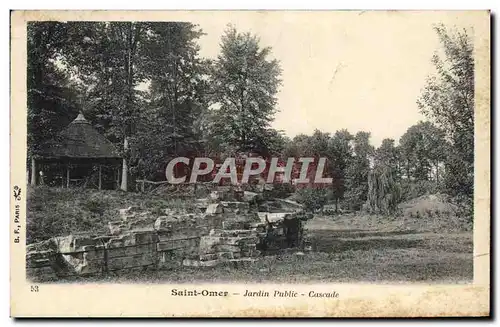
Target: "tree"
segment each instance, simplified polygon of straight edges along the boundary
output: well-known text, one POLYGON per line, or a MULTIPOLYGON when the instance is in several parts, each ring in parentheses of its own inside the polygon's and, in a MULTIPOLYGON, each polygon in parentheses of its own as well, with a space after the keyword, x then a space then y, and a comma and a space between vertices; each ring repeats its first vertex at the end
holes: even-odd
POLYGON ((311 145, 311 141, 310 136, 303 134, 299 134, 294 137, 291 142, 287 144, 284 150, 284 157, 293 157, 297 158, 302 156, 305 157, 310 157, 314 155, 311 145))
POLYGON ((77 94, 74 89, 74 85, 69 79, 68 72, 59 63, 63 49, 66 47, 67 25, 59 22, 29 22, 27 29, 27 105, 28 109, 27 116, 28 156, 45 141, 51 139, 75 117, 78 112, 77 101, 77 94))
POLYGON ((128 190, 128 176, 140 175, 155 178, 155 174, 168 160, 169 156, 200 152, 202 147, 203 125, 202 117, 207 105, 207 63, 198 57, 199 47, 196 41, 202 33, 194 24, 175 22, 76 22, 60 23, 44 22, 30 24, 28 43, 29 52, 28 75, 30 148, 51 137, 70 122, 79 110, 84 110, 85 116, 102 133, 121 150, 123 157, 122 182, 121 189, 128 190))
POLYGON ((370 212, 386 214, 393 214, 396 210, 402 198, 400 169, 399 171, 400 161, 400 156, 399 149, 395 147, 393 139, 384 139, 380 147, 376 149, 375 154, 374 167, 370 172, 368 176, 368 192, 366 205, 370 212))
POLYGON ((343 200, 346 187, 346 177, 348 164, 352 159, 353 150, 351 146, 351 142, 354 137, 345 129, 336 132, 331 138, 329 144, 329 154, 330 172, 333 179, 332 187, 333 191, 333 196, 335 200, 335 211, 338 212, 338 204, 340 200, 343 200))
POLYGON ((196 25, 190 23, 176 22, 166 23, 149 23, 144 26, 147 30, 148 38, 143 41, 143 51, 140 64, 142 70, 149 85, 148 100, 142 113, 137 131, 137 136, 134 141, 138 154, 136 159, 140 159, 144 162, 142 175, 154 176, 157 170, 163 171, 168 157, 187 156, 194 154, 199 154, 202 150, 202 132, 198 127, 199 119, 207 104, 206 100, 207 82, 206 84, 207 66, 206 62, 199 57, 199 46, 196 42, 203 33, 196 25))
POLYGON ((327 203, 328 199, 328 194, 327 190, 323 188, 308 187, 306 188, 299 188, 297 191, 299 198, 298 202, 304 205, 305 210, 312 212, 321 209, 327 203))
POLYGON ((139 114, 139 109, 142 105, 137 86, 145 79, 139 65, 141 58, 142 42, 147 35, 144 23, 134 22, 69 22, 68 45, 64 55, 64 62, 71 69, 85 91, 85 110, 89 117, 102 132, 114 143, 121 144, 123 160, 121 184, 120 189, 128 190, 128 181, 130 150, 130 138, 134 134, 139 114))
POLYGON ((389 165, 383 163, 377 162, 373 170, 370 171, 368 178, 367 207, 371 213, 391 214, 395 213, 401 200, 401 190, 400 183, 396 180, 394 168, 389 165))
POLYGON ((346 184, 347 188, 346 197, 350 208, 354 210, 360 210, 362 205, 366 202, 368 191, 368 176, 370 172, 370 163, 374 150, 369 141, 370 137, 370 133, 361 131, 356 134, 354 138, 354 155, 348 166, 346 184))
POLYGON ((400 138, 400 149, 406 172, 406 177, 415 181, 428 181, 433 174, 437 185, 439 182, 439 168, 446 156, 447 147, 444 132, 430 122, 420 122, 411 126, 404 135, 400 138))
POLYGON ((445 132, 451 144, 446 156, 445 169, 445 184, 448 192, 452 194, 462 194, 472 197, 473 193, 474 149, 474 70, 473 45, 472 40, 465 29, 461 31, 455 30, 451 31, 442 25, 434 27, 444 51, 443 55, 436 53, 433 57, 433 62, 436 68, 436 73, 428 78, 427 83, 417 103, 424 114, 435 121, 445 132))
POLYGON ((385 138, 387 139, 382 140, 380 147, 376 149, 375 154, 375 162, 378 163, 384 164, 390 167, 395 171, 395 175, 399 177, 400 171, 400 149, 396 147, 394 139, 385 138))
POLYGON ((259 39, 249 33, 238 33, 235 28, 229 27, 222 37, 221 52, 213 66, 212 75, 210 82, 213 87, 214 120, 212 128, 212 136, 225 148, 230 148, 236 151, 261 153, 268 152, 266 138, 269 134, 269 127, 276 111, 275 105, 277 101, 276 94, 281 83, 280 79, 281 71, 277 60, 268 59, 272 50, 268 47, 260 48, 259 39))

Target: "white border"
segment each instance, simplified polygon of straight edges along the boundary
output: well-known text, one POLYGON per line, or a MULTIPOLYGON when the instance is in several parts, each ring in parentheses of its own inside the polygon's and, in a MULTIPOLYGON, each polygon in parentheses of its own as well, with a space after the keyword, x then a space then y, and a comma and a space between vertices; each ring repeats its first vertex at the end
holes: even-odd
MULTIPOLYGON (((425 0, 415 1, 377 1, 379 2, 357 0, 328 2, 315 0, 301 1, 275 1, 271 3, 269 0, 223 1, 184 0, 180 2, 163 2, 161 8, 157 6, 159 1, 143 0, 139 2, 88 0, 84 2, 50 1, 39 2, 18 0, 2 3, 5 7, 0 16, 4 27, 1 37, 5 50, 1 51, 2 59, 1 72, 3 109, 0 111, 1 151, 0 163, 2 167, 0 175, 0 199, 4 213, 8 216, 10 190, 9 189, 9 164, 10 160, 9 137, 9 66, 9 40, 10 32, 8 27, 10 14, 8 9, 138 9, 145 10, 150 9, 310 9, 314 10, 327 9, 461 9, 492 9, 493 14, 499 14, 499 0, 451 1, 425 0)), ((2 325, 9 325, 16 322, 9 318, 10 295, 8 291, 4 291, 2 299, 3 317, 2 325)), ((9 266, 4 264, 1 270, 4 285, 3 290, 10 290, 9 279, 9 266)), ((2 259, 8 262, 9 254, 9 237, 4 237, 2 249, 2 259)), ((495 21, 492 41, 498 43, 497 21, 495 21)), ((9 230, 9 219, 1 219, 4 231, 9 230)), ((498 133, 494 132, 495 146, 493 154, 498 152, 498 133)), ((104 322, 86 321, 82 324, 104 325, 104 322)), ((492 123, 497 125, 499 121, 498 114, 496 114, 492 123)), ((498 93, 498 83, 494 83, 494 94, 498 93)), ((136 321, 128 324, 139 326, 143 323, 136 321)), ((499 225, 497 221, 494 232, 498 234, 499 225)), ((47 325, 55 324, 58 322, 50 321, 47 325)), ((495 306, 492 310, 497 309, 498 301, 496 301, 495 306)), ((499 254, 495 253, 494 259, 498 259, 499 254)), ((494 74, 498 72, 498 68, 496 64, 494 74)), ((495 209, 492 217, 497 217, 495 209)), ((498 180, 498 175, 496 175, 495 184, 498 180)), ((496 279, 494 285, 499 286, 496 279)), ((342 324, 346 322, 334 322, 342 324)), ((494 200, 497 200, 497 193, 494 200)), ((430 322, 421 322, 427 324, 430 322)))

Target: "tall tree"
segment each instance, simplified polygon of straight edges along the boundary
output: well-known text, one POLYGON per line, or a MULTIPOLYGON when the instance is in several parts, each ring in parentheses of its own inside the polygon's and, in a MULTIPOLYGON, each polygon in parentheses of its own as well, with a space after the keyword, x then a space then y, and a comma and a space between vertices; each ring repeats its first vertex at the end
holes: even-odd
POLYGON ((276 111, 275 106, 277 102, 276 94, 281 83, 280 78, 281 70, 277 60, 269 59, 271 48, 260 46, 258 38, 248 33, 238 33, 234 27, 229 27, 222 37, 221 52, 213 66, 211 84, 213 88, 214 116, 214 121, 212 129, 212 134, 224 147, 245 152, 251 151, 259 153, 267 152, 265 137, 269 135, 270 124, 276 111))
POLYGON ((395 145, 394 139, 387 138, 382 141, 380 147, 376 149, 375 154, 375 160, 377 163, 381 163, 391 167, 399 177, 400 170, 399 172, 400 166, 400 156, 399 149, 395 145))
POLYGON ((333 180, 332 186, 333 190, 333 194, 335 201, 335 210, 338 211, 338 207, 339 201, 343 200, 346 187, 347 168, 349 163, 352 159, 353 150, 351 146, 351 142, 354 137, 345 129, 336 132, 330 139, 329 148, 329 156, 330 170, 333 180))
POLYGON ((144 23, 132 22, 73 22, 68 25, 72 47, 67 50, 64 58, 66 63, 86 91, 85 109, 90 118, 113 143, 121 144, 123 159, 121 184, 120 189, 128 190, 128 181, 130 150, 130 139, 135 130, 141 104, 137 87, 144 79, 140 66, 142 42, 147 35, 144 23))
POLYGON ((199 48, 197 41, 203 32, 196 26, 190 23, 176 22, 166 23, 148 23, 146 26, 148 37, 143 43, 144 50, 140 64, 149 83, 148 103, 141 117, 136 142, 136 146, 145 164, 146 173, 151 176, 158 170, 164 171, 164 166, 168 161, 168 157, 183 156, 200 153, 202 146, 202 132, 198 127, 199 120, 207 103, 206 98, 207 84, 206 80, 207 70, 207 64, 199 56, 199 48))
POLYGON ((347 178, 346 182, 347 188, 346 197, 352 210, 359 210, 363 204, 367 200, 368 188, 368 176, 370 172, 370 166, 373 155, 374 149, 370 142, 370 133, 361 131, 354 136, 354 155, 347 169, 347 178))
POLYGON ((368 176, 368 195, 366 204, 368 209, 374 213, 392 214, 397 210, 397 206, 400 202, 402 198, 400 172, 399 168, 400 164, 400 155, 397 147, 395 147, 393 139, 384 139, 380 147, 376 149, 375 154, 374 166, 368 176))
POLYGON ((418 181, 424 181, 429 180, 433 174, 437 183, 439 183, 439 168, 446 156, 447 147, 444 132, 429 122, 419 122, 418 124, 411 126, 401 138, 400 143, 400 147, 405 168, 407 178, 418 181))
POLYGON ((52 138, 72 120, 78 111, 77 105, 75 87, 69 78, 68 72, 63 66, 59 64, 63 51, 66 46, 67 30, 67 24, 56 22, 29 22, 27 29, 27 102, 28 112, 27 116, 28 132, 28 157, 42 143, 52 138))
POLYGON ((436 68, 436 73, 428 78, 426 86, 417 102, 422 112, 437 123, 446 133, 451 145, 447 154, 445 165, 446 169, 445 182, 448 192, 452 194, 463 194, 473 196, 474 146, 474 73, 473 42, 466 30, 449 30, 442 25, 434 27, 444 50, 442 54, 436 53, 433 57, 433 62, 436 68))

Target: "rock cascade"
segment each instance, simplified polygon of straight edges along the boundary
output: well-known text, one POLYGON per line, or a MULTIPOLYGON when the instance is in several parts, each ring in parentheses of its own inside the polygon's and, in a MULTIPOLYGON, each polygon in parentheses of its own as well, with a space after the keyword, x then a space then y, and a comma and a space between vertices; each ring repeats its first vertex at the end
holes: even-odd
MULTIPOLYGON (((195 202, 198 209, 206 212, 189 213, 184 210, 164 209, 162 215, 154 214, 150 211, 134 207, 119 210, 118 220, 109 222, 107 235, 70 235, 62 237, 55 237, 43 242, 29 245, 26 253, 27 273, 30 278, 53 279, 71 276, 80 276, 106 274, 127 270, 140 269, 171 269, 182 266, 205 267, 226 264, 237 266, 244 266, 254 261, 260 256, 269 252, 287 248, 308 248, 304 237, 303 220, 310 218, 297 208, 297 204, 284 202, 287 207, 281 212, 256 212, 249 202, 228 200, 223 202, 221 192, 213 192, 210 198, 195 202)), ((256 195, 250 194, 249 198, 255 199, 256 195)))

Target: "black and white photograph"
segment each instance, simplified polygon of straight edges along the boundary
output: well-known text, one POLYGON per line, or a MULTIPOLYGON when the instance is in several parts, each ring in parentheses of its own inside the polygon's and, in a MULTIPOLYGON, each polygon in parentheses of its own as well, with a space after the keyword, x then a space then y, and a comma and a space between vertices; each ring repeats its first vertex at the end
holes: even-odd
MULTIPOLYGON (((25 201, 27 207, 15 206, 16 217, 25 213, 26 221, 13 237, 25 246, 25 275, 33 293, 48 285, 181 285, 166 292, 173 302, 177 297, 234 296, 253 299, 293 297, 340 301, 343 294, 332 286, 296 292, 293 285, 358 283, 372 285, 474 285, 478 188, 489 184, 489 172, 477 168, 478 121, 489 132, 489 111, 478 118, 478 46, 485 44, 478 31, 489 25, 489 12, 400 12, 350 11, 331 13, 317 12, 202 12, 190 19, 108 19, 46 19, 26 21, 25 93, 26 153, 19 161, 25 184, 12 184, 13 201, 25 201), (194 288, 191 284, 246 284, 238 293, 194 288), (289 288, 267 290, 258 286, 285 283, 289 288)), ((489 77, 489 66, 480 68, 484 76, 489 77)), ((489 157, 489 143, 481 148, 489 157)))

